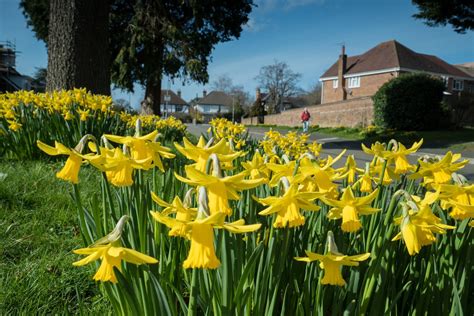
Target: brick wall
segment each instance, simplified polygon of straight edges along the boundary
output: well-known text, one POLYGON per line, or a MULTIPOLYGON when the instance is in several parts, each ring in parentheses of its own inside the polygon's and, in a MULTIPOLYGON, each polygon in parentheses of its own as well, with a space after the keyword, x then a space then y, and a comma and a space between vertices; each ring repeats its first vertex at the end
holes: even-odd
MULTIPOLYGON (((399 75, 397 72, 389 72, 391 73, 386 73, 364 76, 360 76, 360 87, 356 88, 347 88, 349 80, 347 79, 345 80, 347 95, 348 100, 367 96, 371 96, 375 94, 382 85, 386 82, 399 75)), ((342 93, 339 85, 337 89, 333 88, 333 80, 328 80, 322 82, 323 92, 323 104, 334 102, 342 100, 342 93)))
MULTIPOLYGON (((311 115, 310 125, 318 125, 322 127, 340 127, 338 126, 354 127, 360 125, 367 126, 373 122, 373 103, 371 97, 362 97, 364 98, 353 99, 344 101, 312 106, 307 107, 311 115)), ((270 125, 297 126, 301 125, 301 118, 302 108, 285 111, 279 114, 266 115, 264 123, 270 125)), ((257 117, 247 118, 242 120, 242 124, 253 125, 257 125, 257 117)))

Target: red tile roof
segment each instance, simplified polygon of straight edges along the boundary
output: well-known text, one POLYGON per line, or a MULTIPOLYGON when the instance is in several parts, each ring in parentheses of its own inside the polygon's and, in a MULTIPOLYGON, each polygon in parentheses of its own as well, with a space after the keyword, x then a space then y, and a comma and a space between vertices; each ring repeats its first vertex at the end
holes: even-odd
MULTIPOLYGON (((346 75, 362 73, 394 68, 400 68, 410 70, 422 71, 440 74, 444 74, 453 76, 470 78, 471 76, 452 65, 435 56, 417 53, 396 41, 392 40, 379 44, 361 55, 351 56, 347 57, 346 75)), ((320 78, 335 77, 338 75, 338 61, 336 61, 320 78)))

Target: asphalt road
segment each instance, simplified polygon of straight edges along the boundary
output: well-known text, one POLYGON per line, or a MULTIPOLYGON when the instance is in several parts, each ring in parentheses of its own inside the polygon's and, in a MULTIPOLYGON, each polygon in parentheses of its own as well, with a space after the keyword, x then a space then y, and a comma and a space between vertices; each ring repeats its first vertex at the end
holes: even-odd
MULTIPOLYGON (((365 166, 365 162, 370 162, 372 157, 364 153, 361 149, 361 141, 350 140, 321 133, 312 133, 310 136, 310 140, 314 141, 315 140, 323 144, 323 149, 322 154, 337 156, 343 149, 347 149, 344 158, 349 155, 353 155, 358 165, 362 168, 365 166)), ((417 153, 413 154, 408 157, 411 163, 415 163, 419 157, 426 155, 443 155, 448 151, 445 145, 437 143, 439 144, 423 145, 417 153)), ((462 153, 464 159, 468 159, 469 163, 462 169, 460 173, 467 177, 471 182, 474 181, 474 157, 471 152, 467 153, 460 152, 462 153)), ((204 124, 197 125, 187 124, 187 131, 196 136, 200 136, 203 132, 205 135, 210 125, 204 124)), ((263 138, 266 131, 270 129, 266 127, 251 127, 248 128, 250 136, 259 140, 263 138)), ((344 164, 345 159, 341 159, 335 166, 338 167, 344 164)), ((371 144, 364 144, 368 146, 371 144)))

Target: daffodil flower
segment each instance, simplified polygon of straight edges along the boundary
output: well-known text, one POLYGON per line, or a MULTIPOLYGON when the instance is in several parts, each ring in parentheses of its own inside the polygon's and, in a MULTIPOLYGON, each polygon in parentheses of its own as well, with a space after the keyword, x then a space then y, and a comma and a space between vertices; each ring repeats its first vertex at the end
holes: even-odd
POLYGON ((314 253, 310 251, 305 251, 307 256, 308 257, 295 257, 295 260, 309 263, 316 260, 320 262, 320 268, 324 270, 324 275, 321 281, 323 285, 327 284, 331 285, 344 286, 346 283, 342 276, 341 269, 342 266, 358 266, 360 262, 366 260, 370 257, 370 253, 366 253, 357 255, 349 256, 339 253, 331 231, 329 231, 327 245, 328 250, 325 255, 314 253))
POLYGON ((409 176, 409 178, 414 179, 422 177, 425 179, 423 181, 425 185, 440 184, 444 184, 450 182, 452 174, 458 170, 462 169, 468 162, 468 160, 457 162, 455 162, 462 158, 460 154, 454 154, 450 151, 445 154, 445 156, 437 161, 430 161, 426 162, 421 159, 419 161, 420 166, 419 170, 415 173, 409 176))
POLYGON ((412 201, 402 204, 404 208, 403 215, 394 220, 395 224, 400 225, 400 231, 392 240, 393 242, 402 238, 410 255, 412 256, 418 253, 422 247, 433 243, 437 240, 433 233, 443 234, 446 233, 446 229, 453 229, 456 227, 447 225, 441 223, 441 219, 434 215, 431 209, 430 205, 434 203, 439 197, 439 191, 435 193, 431 192, 427 192, 423 200, 417 197, 412 201))
POLYGON ((248 180, 245 179, 247 173, 243 172, 232 176, 219 177, 220 170, 214 175, 208 175, 196 169, 191 164, 185 167, 187 178, 185 178, 175 173, 175 177, 179 180, 190 185, 207 187, 208 192, 210 213, 213 214, 220 212, 222 212, 227 215, 232 215, 232 210, 229 205, 228 200, 236 200, 240 199, 238 192, 239 191, 250 189, 262 184, 265 180, 264 179, 248 180))
POLYGON ((199 192, 199 199, 198 214, 195 220, 191 221, 180 220, 163 215, 157 212, 152 214, 154 219, 172 229, 177 226, 186 233, 180 236, 191 239, 191 246, 187 258, 183 263, 183 267, 186 269, 190 268, 215 269, 220 266, 220 262, 215 253, 213 228, 225 229, 233 233, 244 233, 256 231, 261 227, 261 224, 246 225, 243 219, 230 223, 225 223, 224 221, 226 214, 219 212, 209 215, 207 195, 205 187, 200 187, 199 192))
POLYGON ((198 145, 193 145, 185 136, 183 140, 184 147, 175 142, 176 149, 186 157, 196 162, 193 166, 198 170, 202 172, 206 172, 206 165, 209 158, 211 154, 217 154, 221 162, 230 162, 242 155, 242 152, 231 152, 227 146, 225 139, 221 139, 218 143, 213 146, 211 146, 205 142, 204 138, 201 136, 197 144, 198 145))
POLYGON ((347 178, 347 183, 352 184, 355 182, 357 174, 360 174, 364 172, 364 170, 359 168, 357 168, 357 165, 353 155, 349 155, 346 161, 345 166, 336 170, 335 171, 341 174, 342 177, 347 178))
POLYGON ((444 184, 437 186, 441 193, 440 195, 441 205, 444 209, 452 208, 449 214, 451 217, 457 220, 463 220, 472 217, 472 213, 466 211, 466 208, 461 206, 463 205, 467 206, 474 205, 474 185, 454 184, 444 184))
POLYGON ((133 169, 145 169, 152 158, 152 156, 142 160, 136 160, 131 158, 124 154, 120 148, 116 148, 112 150, 106 149, 101 149, 101 155, 92 156, 87 158, 93 165, 102 171, 104 171, 109 182, 116 186, 129 186, 133 184, 133 169))
POLYGON ((305 221, 304 216, 300 213, 300 209, 311 211, 317 211, 321 208, 313 203, 312 203, 315 199, 323 195, 319 193, 305 192, 298 192, 298 184, 292 184, 291 186, 285 176, 282 180, 284 190, 284 194, 279 197, 275 197, 271 196, 266 198, 256 199, 261 204, 268 207, 259 213, 259 215, 270 215, 274 213, 277 213, 274 224, 273 225, 275 228, 296 227, 304 225, 305 221))
POLYGON ((393 160, 395 164, 394 172, 397 174, 403 174, 414 169, 415 167, 409 164, 406 156, 410 154, 414 153, 420 148, 423 143, 423 138, 419 142, 415 142, 412 147, 408 149, 401 143, 397 142, 392 149, 392 151, 386 151, 382 153, 383 157, 387 160, 391 161, 393 160))
POLYGON ((347 187, 339 200, 335 200, 322 197, 321 199, 324 203, 333 207, 328 214, 328 218, 333 219, 338 219, 342 218, 342 222, 341 227, 344 232, 355 232, 361 229, 362 226, 359 219, 359 215, 371 215, 381 210, 370 206, 373 200, 377 197, 378 189, 377 189, 367 196, 359 197, 355 197, 350 186, 347 187))
POLYGON ((158 142, 154 142, 159 132, 155 130, 154 132, 139 137, 111 135, 107 134, 103 136, 113 142, 126 145, 130 150, 131 158, 142 161, 151 157, 147 163, 142 166, 143 169, 147 170, 156 165, 164 173, 164 166, 163 168, 162 158, 170 159, 175 157, 169 148, 163 146, 158 142))
MULTIPOLYGON (((177 195, 171 204, 164 201, 160 198, 153 192, 151 194, 153 200, 160 206, 164 207, 163 211, 159 212, 153 211, 150 212, 152 216, 155 220, 160 221, 159 219, 174 213, 176 214, 176 222, 172 226, 172 228, 169 233, 169 236, 176 236, 187 237, 186 224, 186 222, 192 221, 196 218, 197 212, 197 208, 191 208, 186 205, 181 200, 177 195)), ((194 190, 189 190, 188 193, 192 192, 194 190)))
POLYGON ((114 271, 114 267, 121 271, 122 271, 122 267, 121 262, 123 261, 138 265, 146 263, 151 264, 159 262, 154 258, 131 249, 120 246, 120 239, 123 227, 129 216, 123 216, 119 221, 112 232, 89 247, 73 250, 74 253, 82 255, 87 255, 87 257, 73 263, 74 266, 83 266, 100 259, 102 263, 93 278, 93 279, 97 281, 117 283, 117 279, 114 271))
POLYGON ((268 180, 268 179, 270 175, 270 171, 267 167, 267 165, 264 160, 262 156, 260 155, 259 151, 256 151, 251 161, 242 162, 242 166, 247 172, 250 175, 250 179, 254 180, 257 179, 263 179, 268 180))
POLYGON ((69 156, 62 170, 57 173, 56 176, 61 179, 68 181, 72 183, 77 184, 79 181, 78 177, 83 158, 78 152, 73 149, 68 148, 59 142, 55 141, 55 147, 50 146, 38 140, 37 145, 40 149, 49 155, 53 156, 58 155, 67 155, 69 156))

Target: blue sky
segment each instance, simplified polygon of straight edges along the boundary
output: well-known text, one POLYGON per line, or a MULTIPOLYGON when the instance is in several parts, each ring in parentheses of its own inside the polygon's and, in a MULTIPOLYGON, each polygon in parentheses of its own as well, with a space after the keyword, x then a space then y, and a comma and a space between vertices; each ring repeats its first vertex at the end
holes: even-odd
MULTIPOLYGON (((226 74, 233 79, 234 84, 241 85, 253 95, 257 84, 255 77, 262 66, 270 64, 275 60, 284 61, 295 71, 302 74, 300 85, 302 89, 308 89, 317 82, 320 75, 336 60, 340 50, 340 44, 345 42, 347 55, 360 54, 381 42, 395 39, 415 51, 435 55, 452 64, 474 61, 474 33, 460 34, 455 33, 450 26, 433 28, 424 25, 422 21, 413 19, 412 14, 416 13, 416 9, 409 0, 257 0, 249 22, 238 40, 219 44, 215 48, 209 68, 210 83, 221 74, 226 74)), ((32 75, 37 67, 47 67, 47 53, 43 43, 36 40, 32 31, 26 27, 26 22, 18 6, 19 0, 0 0, 0 41, 10 40, 16 42, 17 49, 21 52, 17 59, 17 68, 22 74, 32 75)), ((184 99, 189 101, 197 95, 201 96, 203 89, 209 90, 209 86, 188 83, 185 87, 179 79, 173 83, 164 78, 163 88, 181 89, 184 99)), ((139 87, 133 95, 114 90, 113 97, 129 99, 134 107, 138 106, 144 91, 139 87)))

